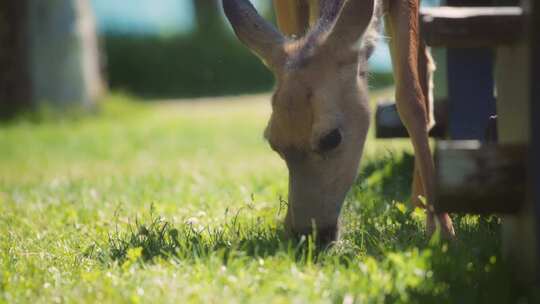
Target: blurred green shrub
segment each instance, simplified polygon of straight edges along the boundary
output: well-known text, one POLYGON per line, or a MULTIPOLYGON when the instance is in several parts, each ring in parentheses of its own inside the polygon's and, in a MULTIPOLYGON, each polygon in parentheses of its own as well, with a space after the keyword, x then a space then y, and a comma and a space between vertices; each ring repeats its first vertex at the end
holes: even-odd
MULTIPOLYGON (((273 77, 254 55, 249 52, 228 33, 222 31, 211 35, 199 33, 188 36, 153 36, 111 35, 104 37, 109 85, 114 90, 121 90, 144 97, 167 98, 210 96, 226 95, 267 91, 271 89, 274 83, 273 77)), ((377 88, 392 85, 392 76, 388 74, 372 74, 370 78, 370 87, 377 88)))

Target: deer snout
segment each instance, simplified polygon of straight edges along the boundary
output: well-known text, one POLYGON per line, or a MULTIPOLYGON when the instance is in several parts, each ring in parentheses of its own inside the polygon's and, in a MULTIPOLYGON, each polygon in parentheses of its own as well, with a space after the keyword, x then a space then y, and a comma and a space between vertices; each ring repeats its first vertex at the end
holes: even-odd
POLYGON ((338 223, 340 214, 348 188, 350 187, 350 181, 347 179, 343 179, 344 174, 339 174, 337 178, 332 172, 335 166, 330 162, 324 161, 294 160, 288 159, 287 164, 289 168, 289 186, 288 207, 285 222, 286 229, 291 237, 297 238, 303 236, 314 236, 319 245, 327 245, 336 240, 338 236, 338 223))

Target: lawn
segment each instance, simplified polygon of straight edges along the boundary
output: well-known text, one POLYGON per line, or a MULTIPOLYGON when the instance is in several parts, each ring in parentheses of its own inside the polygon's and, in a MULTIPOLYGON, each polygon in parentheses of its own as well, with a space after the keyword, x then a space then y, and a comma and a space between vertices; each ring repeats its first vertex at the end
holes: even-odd
POLYGON ((408 201, 412 157, 408 141, 381 141, 370 138, 357 182, 349 194, 342 218, 343 234, 339 243, 329 250, 319 250, 310 239, 294 242, 284 239, 282 224, 287 193, 287 173, 284 164, 267 146, 261 135, 270 111, 267 94, 223 99, 194 100, 179 102, 140 103, 123 96, 114 96, 103 102, 100 112, 91 115, 62 118, 52 112, 0 125, 0 303, 190 303, 508 303, 520 298, 527 304, 526 291, 513 288, 499 251, 500 218, 494 217, 454 216, 459 240, 449 244, 436 238, 428 239, 423 234, 424 212, 410 208, 408 201))

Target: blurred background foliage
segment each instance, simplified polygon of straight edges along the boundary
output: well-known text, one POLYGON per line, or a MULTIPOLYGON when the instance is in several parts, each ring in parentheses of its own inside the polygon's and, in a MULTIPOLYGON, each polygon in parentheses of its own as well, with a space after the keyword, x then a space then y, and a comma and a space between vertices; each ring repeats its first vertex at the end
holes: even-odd
MULTIPOLYGON (((143 0, 121 1, 93 0, 106 62, 107 79, 111 89, 126 91, 143 97, 164 98, 209 96, 249 93, 271 90, 273 83, 273 77, 259 61, 237 41, 223 15, 220 2, 216 0, 204 0, 182 1, 160 0, 160 5, 156 5, 155 1, 143 0)), ((382 51, 374 59, 370 84, 374 89, 391 85, 393 80, 389 68, 389 61, 383 45, 382 51)), ((274 19, 270 0, 253 1, 261 13, 270 20, 274 19)))
MULTIPOLYGON (((107 91, 121 91, 149 99, 167 99, 241 94, 270 91, 274 83, 273 77, 256 57, 240 44, 225 19, 219 0, 57 0, 53 1, 31 0, 0 1, 0 99, 0 119, 50 106, 60 109, 78 107, 86 109, 94 108, 107 91)), ((375 89, 393 85, 389 53, 384 36, 382 36, 377 50, 371 60, 370 87, 375 89)), ((275 19, 271 0, 251 0, 268 21, 275 19)), ((435 5, 439 0, 424 0, 422 4, 435 5)))
POLYGON ((210 96, 232 94, 256 92, 269 90, 273 84, 273 77, 260 62, 239 44, 217 31, 203 35, 199 31, 187 36, 163 36, 109 35, 104 38, 105 42, 104 47, 107 60, 107 75, 110 87, 114 90, 120 90, 146 97, 164 98, 210 96))

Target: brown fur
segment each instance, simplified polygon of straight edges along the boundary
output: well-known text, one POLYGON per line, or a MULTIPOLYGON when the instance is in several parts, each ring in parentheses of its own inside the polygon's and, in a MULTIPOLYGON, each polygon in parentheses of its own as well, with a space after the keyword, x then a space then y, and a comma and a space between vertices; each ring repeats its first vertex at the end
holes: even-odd
MULTIPOLYGON (((310 233, 315 226, 323 241, 332 241, 336 234, 338 218, 343 201, 356 176, 369 124, 370 112, 368 105, 366 70, 368 58, 375 44, 381 16, 385 11, 390 41, 396 85, 396 98, 399 113, 410 135, 416 155, 413 194, 413 202, 422 194, 430 203, 433 198, 434 167, 429 146, 428 133, 430 126, 429 79, 430 75, 429 56, 420 41, 418 27, 418 0, 386 0, 381 8, 381 2, 374 0, 345 0, 339 3, 321 0, 322 13, 318 23, 303 37, 293 40, 280 35, 273 27, 257 15, 253 7, 245 0, 223 0, 225 12, 239 38, 263 60, 276 77, 277 85, 272 100, 272 113, 265 135, 271 146, 286 162, 289 169, 289 207, 285 222, 289 231, 296 234, 310 233), (331 150, 321 151, 320 143, 332 134, 340 140, 331 150)), ((451 222, 446 214, 438 216, 444 232, 449 236, 454 235, 451 222)), ((434 231, 435 215, 428 211, 428 232, 434 231)), ((295 15, 295 12, 279 13, 283 15, 295 15)))

